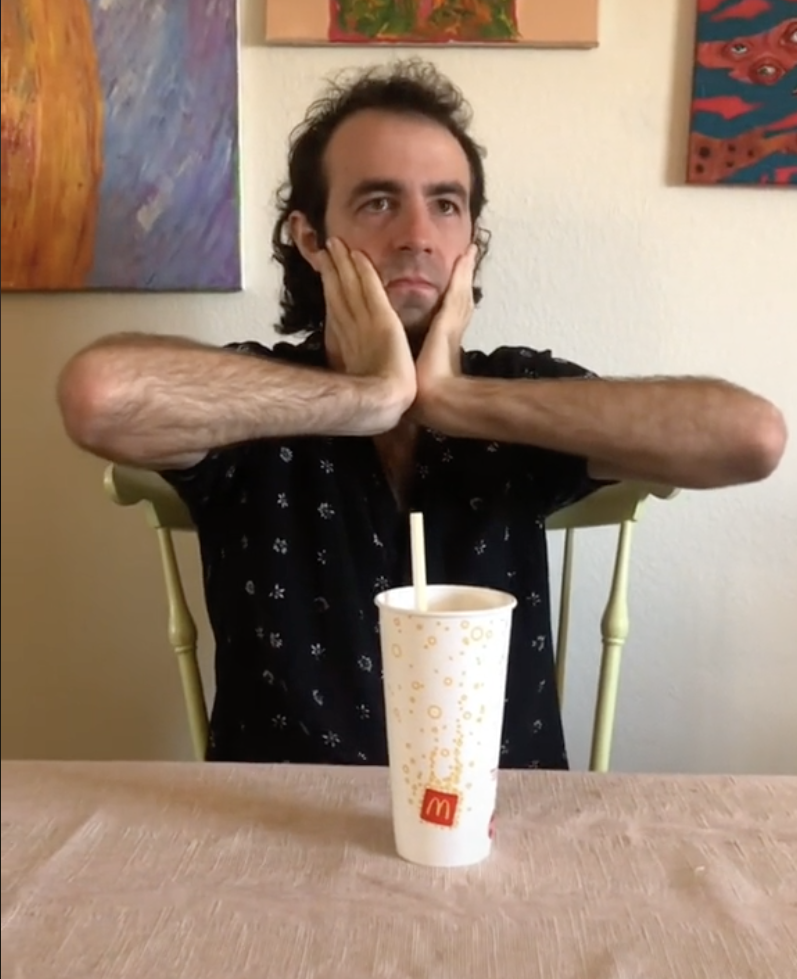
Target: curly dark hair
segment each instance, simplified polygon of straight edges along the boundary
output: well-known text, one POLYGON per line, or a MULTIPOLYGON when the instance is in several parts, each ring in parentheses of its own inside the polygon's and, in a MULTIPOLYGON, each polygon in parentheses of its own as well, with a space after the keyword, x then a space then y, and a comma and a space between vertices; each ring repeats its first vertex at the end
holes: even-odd
MULTIPOLYGON (((324 329, 325 305, 320 277, 305 260, 290 237, 289 217, 292 211, 302 211, 321 241, 325 240, 325 216, 328 194, 323 157, 333 133, 343 121, 357 112, 369 109, 379 109, 394 113, 423 116, 446 128, 458 141, 468 160, 471 172, 470 211, 480 263, 488 251, 489 233, 477 224, 486 203, 484 151, 468 133, 472 112, 461 91, 431 64, 417 59, 409 59, 359 71, 351 82, 341 77, 330 83, 326 93, 311 104, 304 119, 291 133, 288 163, 288 178, 277 192, 278 216, 272 234, 273 257, 284 270, 280 298, 281 316, 276 330, 285 335, 324 329)), ((474 286, 474 302, 480 302, 481 290, 474 286)))

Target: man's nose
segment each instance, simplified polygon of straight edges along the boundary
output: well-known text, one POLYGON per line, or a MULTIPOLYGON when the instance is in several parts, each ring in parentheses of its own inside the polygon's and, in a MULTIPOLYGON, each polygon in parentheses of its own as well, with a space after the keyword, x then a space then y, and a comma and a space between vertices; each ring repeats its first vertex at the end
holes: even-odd
POLYGON ((397 229, 396 245, 400 250, 415 251, 432 251, 434 236, 434 224, 426 201, 408 204, 400 211, 397 229))

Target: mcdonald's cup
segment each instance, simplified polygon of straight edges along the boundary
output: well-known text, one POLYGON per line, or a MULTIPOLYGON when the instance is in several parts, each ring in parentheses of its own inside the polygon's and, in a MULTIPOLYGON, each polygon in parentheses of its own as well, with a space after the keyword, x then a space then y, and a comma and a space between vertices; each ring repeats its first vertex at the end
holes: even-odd
POLYGON ((491 854, 510 635, 516 599, 510 594, 485 588, 436 584, 427 588, 427 611, 417 611, 414 606, 415 597, 412 587, 394 589, 380 593, 375 599, 379 612, 394 834, 398 855, 411 862, 430 866, 453 867, 478 863, 491 854))

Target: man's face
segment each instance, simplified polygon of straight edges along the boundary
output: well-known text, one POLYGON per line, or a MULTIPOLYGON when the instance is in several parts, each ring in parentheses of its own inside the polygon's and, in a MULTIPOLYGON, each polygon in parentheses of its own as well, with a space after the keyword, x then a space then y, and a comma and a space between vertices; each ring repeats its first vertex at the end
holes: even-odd
POLYGON ((350 249, 362 251, 369 257, 381 278, 393 306, 409 333, 425 332, 442 298, 457 258, 465 252, 474 235, 469 209, 471 178, 468 161, 456 138, 440 125, 423 118, 366 109, 350 117, 333 133, 324 158, 329 193, 325 219, 327 236, 340 238, 350 249))

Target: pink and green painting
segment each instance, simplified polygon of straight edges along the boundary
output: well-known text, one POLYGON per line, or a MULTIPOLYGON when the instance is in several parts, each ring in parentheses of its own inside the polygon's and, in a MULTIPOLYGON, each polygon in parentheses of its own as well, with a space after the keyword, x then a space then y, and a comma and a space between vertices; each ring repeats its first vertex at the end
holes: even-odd
POLYGON ((235 0, 2 0, 2 290, 7 291, 233 291, 241 288, 238 128, 238 31, 235 0))
POLYGON ((447 0, 266 0, 265 17, 266 39, 274 44, 347 45, 413 45, 436 44, 590 48, 597 45, 598 21, 598 0, 447 0))
POLYGON ((516 0, 330 0, 330 21, 329 38, 332 43, 366 42, 377 38, 399 40, 409 43, 444 43, 448 41, 466 42, 516 42, 520 36, 516 0))

